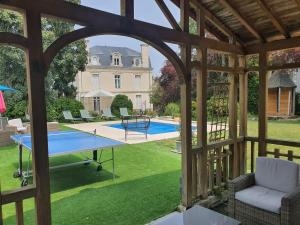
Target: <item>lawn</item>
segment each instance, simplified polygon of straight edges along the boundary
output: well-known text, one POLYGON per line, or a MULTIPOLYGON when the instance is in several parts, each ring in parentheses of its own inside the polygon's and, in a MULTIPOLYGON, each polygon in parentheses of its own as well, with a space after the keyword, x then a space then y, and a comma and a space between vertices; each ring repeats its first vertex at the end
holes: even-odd
MULTIPOLYGON (((129 145, 116 149, 115 153, 116 161, 116 179, 114 183, 111 178, 112 167, 110 163, 106 164, 102 172, 96 172, 96 166, 92 165, 86 166, 83 165, 59 170, 51 171, 51 182, 52 216, 54 225, 92 225, 96 224, 111 225, 126 225, 145 224, 156 218, 173 211, 180 202, 179 186, 180 166, 180 156, 170 152, 174 145, 174 141, 163 141, 134 145, 129 145)), ((15 145, 0 149, 0 173, 2 188, 4 190, 15 188, 20 186, 19 180, 12 178, 12 173, 17 167, 17 148, 15 145)), ((26 200, 24 206, 26 224, 34 224, 33 200, 26 200)), ((15 224, 15 212, 14 205, 4 206, 4 215, 5 219, 4 224, 9 225, 15 224)), ((50 161, 52 165, 65 161, 70 162, 84 158, 80 154, 70 156, 54 158, 50 161)), ((110 151, 106 151, 104 157, 110 157, 110 151)))
MULTIPOLYGON (((114 183, 111 178, 112 167, 110 163, 104 165, 104 170, 99 173, 94 165, 70 167, 61 170, 51 171, 52 215, 54 225, 94 225, 98 224, 109 225, 132 225, 145 224, 156 218, 173 211, 180 202, 179 186, 180 168, 180 156, 170 152, 175 146, 174 140, 165 140, 167 141, 151 142, 141 144, 129 145, 116 149, 116 179, 114 183)), ((12 178, 12 174, 17 168, 17 162, 18 156, 17 147, 14 145, 0 149, 0 174, 2 190, 6 190, 19 187, 20 181, 12 178)), ((300 121, 269 121, 269 137, 291 140, 299 140, 300 126, 300 121)), ((34 224, 34 215, 33 211, 34 205, 33 200, 27 200, 24 207, 26 224, 34 224)), ((14 205, 4 206, 5 225, 10 225, 15 224, 15 212, 14 205)), ((62 162, 73 162, 84 158, 85 157, 76 153, 75 155, 55 158, 50 161, 52 165, 58 164, 62 162)), ((257 136, 257 130, 258 124, 256 120, 249 120, 248 127, 248 132, 249 136, 257 136)), ((104 157, 110 157, 110 151, 106 151, 104 157)), ((62 130, 68 129, 62 126, 62 130)), ((280 148, 286 151, 287 148, 280 148)))

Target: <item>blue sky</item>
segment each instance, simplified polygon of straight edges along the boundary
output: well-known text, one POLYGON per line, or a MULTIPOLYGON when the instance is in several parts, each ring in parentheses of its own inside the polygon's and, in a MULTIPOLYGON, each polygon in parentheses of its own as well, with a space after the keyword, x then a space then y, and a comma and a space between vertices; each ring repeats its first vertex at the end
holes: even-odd
MULTIPOLYGON (((135 0, 135 17, 136 19, 148 22, 167 27, 171 27, 170 25, 156 4, 154 0, 135 0)), ((90 47, 96 45, 104 45, 111 46, 128 47, 138 51, 140 51, 140 45, 142 42, 134 39, 120 36, 108 35, 103 35, 89 38, 90 42, 90 47)), ((119 14, 120 12, 120 0, 82 0, 81 4, 90 7, 98 9, 112 13, 119 14)), ((166 60, 164 56, 153 48, 151 46, 150 51, 150 56, 152 64, 154 74, 159 75, 160 68, 163 66, 165 60, 166 60)), ((175 18, 179 21, 180 13, 178 8, 172 3, 168 0, 164 0, 171 10, 175 18)), ((176 46, 170 45, 175 51, 178 51, 176 46)))

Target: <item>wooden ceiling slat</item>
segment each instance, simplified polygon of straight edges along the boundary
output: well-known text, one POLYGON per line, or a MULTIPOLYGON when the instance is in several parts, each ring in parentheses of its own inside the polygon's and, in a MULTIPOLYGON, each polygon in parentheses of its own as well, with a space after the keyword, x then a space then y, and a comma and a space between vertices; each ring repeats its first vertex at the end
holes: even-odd
POLYGON ((218 0, 222 5, 231 11, 231 12, 243 25, 244 26, 258 39, 262 42, 266 41, 264 39, 254 27, 239 13, 237 9, 226 0, 218 0))
POLYGON ((300 0, 295 0, 299 7, 300 7, 300 0))
POLYGON ((273 24, 281 33, 283 35, 287 38, 291 37, 290 36, 289 32, 287 31, 279 20, 278 18, 277 20, 274 14, 269 7, 264 0, 256 0, 256 1, 258 4, 268 16, 271 20, 273 24))

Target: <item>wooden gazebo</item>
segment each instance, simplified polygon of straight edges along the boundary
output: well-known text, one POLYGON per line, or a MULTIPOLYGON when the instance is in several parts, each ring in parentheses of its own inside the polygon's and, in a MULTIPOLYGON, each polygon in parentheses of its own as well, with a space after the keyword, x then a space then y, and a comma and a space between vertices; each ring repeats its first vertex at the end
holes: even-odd
MULTIPOLYGON (((267 144, 271 143, 276 144, 300 147, 300 143, 267 139, 267 89, 268 73, 275 70, 300 67, 300 62, 284 62, 280 65, 269 65, 268 60, 268 54, 273 51, 291 48, 300 47, 300 0, 172 0, 181 9, 181 19, 179 25, 163 0, 155 0, 173 28, 172 29, 136 20, 134 16, 134 0, 121 0, 121 11, 119 15, 109 13, 60 0, 0 0, 0 7, 18 11, 24 15, 24 35, 0 32, 0 44, 16 46, 24 50, 26 54, 27 78, 30 105, 33 151, 34 180, 33 185, 13 191, 1 193, 0 205, 16 202, 17 225, 23 224, 23 214, 22 203, 24 199, 34 198, 36 205, 36 224, 43 225, 51 225, 51 210, 49 168, 47 138, 45 94, 44 80, 51 62, 59 50, 74 41, 96 35, 111 34, 123 35, 144 41, 158 50, 171 61, 179 74, 181 83, 182 141, 182 205, 188 207, 198 200, 207 198, 215 187, 226 186, 226 181, 246 172, 247 160, 251 160, 251 170, 254 169, 255 145, 257 141, 260 156, 271 154, 277 157, 286 156, 290 160, 297 156, 291 151, 287 154, 281 154, 278 150, 274 151, 267 150, 267 144), (229 73, 230 90, 229 95, 229 139, 211 143, 207 143, 207 77, 208 71, 221 71, 229 73), (247 137, 247 77, 249 71, 259 71, 259 132, 258 137, 247 137), (44 50, 42 44, 41 17, 50 17, 75 23, 82 26, 77 30, 63 35, 44 50), (197 115, 198 121, 197 146, 192 148, 191 119, 191 69, 196 70, 197 78, 197 104, 199 105, 197 115), (228 60, 226 65, 219 66, 208 64, 207 58, 208 52, 217 52, 223 54, 228 60), (259 55, 259 65, 249 67, 247 63, 247 55, 259 55), (197 34, 189 34, 189 20, 191 16, 197 23, 197 34), (181 56, 177 55, 166 43, 178 44, 181 48, 181 56), (247 142, 251 142, 251 159, 246 159, 247 142), (205 37, 205 30, 213 34, 218 40, 205 37), (192 49, 196 51, 197 57, 192 61, 192 49), (224 146, 230 152, 222 152, 224 146)), ((0 212, 0 224, 2 224, 2 216, 0 212)))

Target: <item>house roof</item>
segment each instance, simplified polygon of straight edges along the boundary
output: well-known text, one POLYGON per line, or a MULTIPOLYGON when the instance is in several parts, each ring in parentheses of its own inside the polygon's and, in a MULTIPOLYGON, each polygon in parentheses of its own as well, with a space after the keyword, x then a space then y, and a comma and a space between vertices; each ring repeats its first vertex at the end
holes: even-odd
POLYGON ((293 88, 298 86, 293 82, 293 80, 291 78, 289 73, 283 70, 280 70, 275 72, 270 76, 268 84, 268 88, 277 88, 282 87, 293 88))
POLYGON ((99 57, 100 61, 101 67, 107 67, 111 66, 112 59, 111 57, 113 53, 120 53, 122 61, 123 67, 127 68, 132 67, 132 63, 134 58, 141 58, 141 53, 126 47, 122 47, 104 46, 92 46, 89 51, 89 55, 92 56, 96 55, 99 57))

